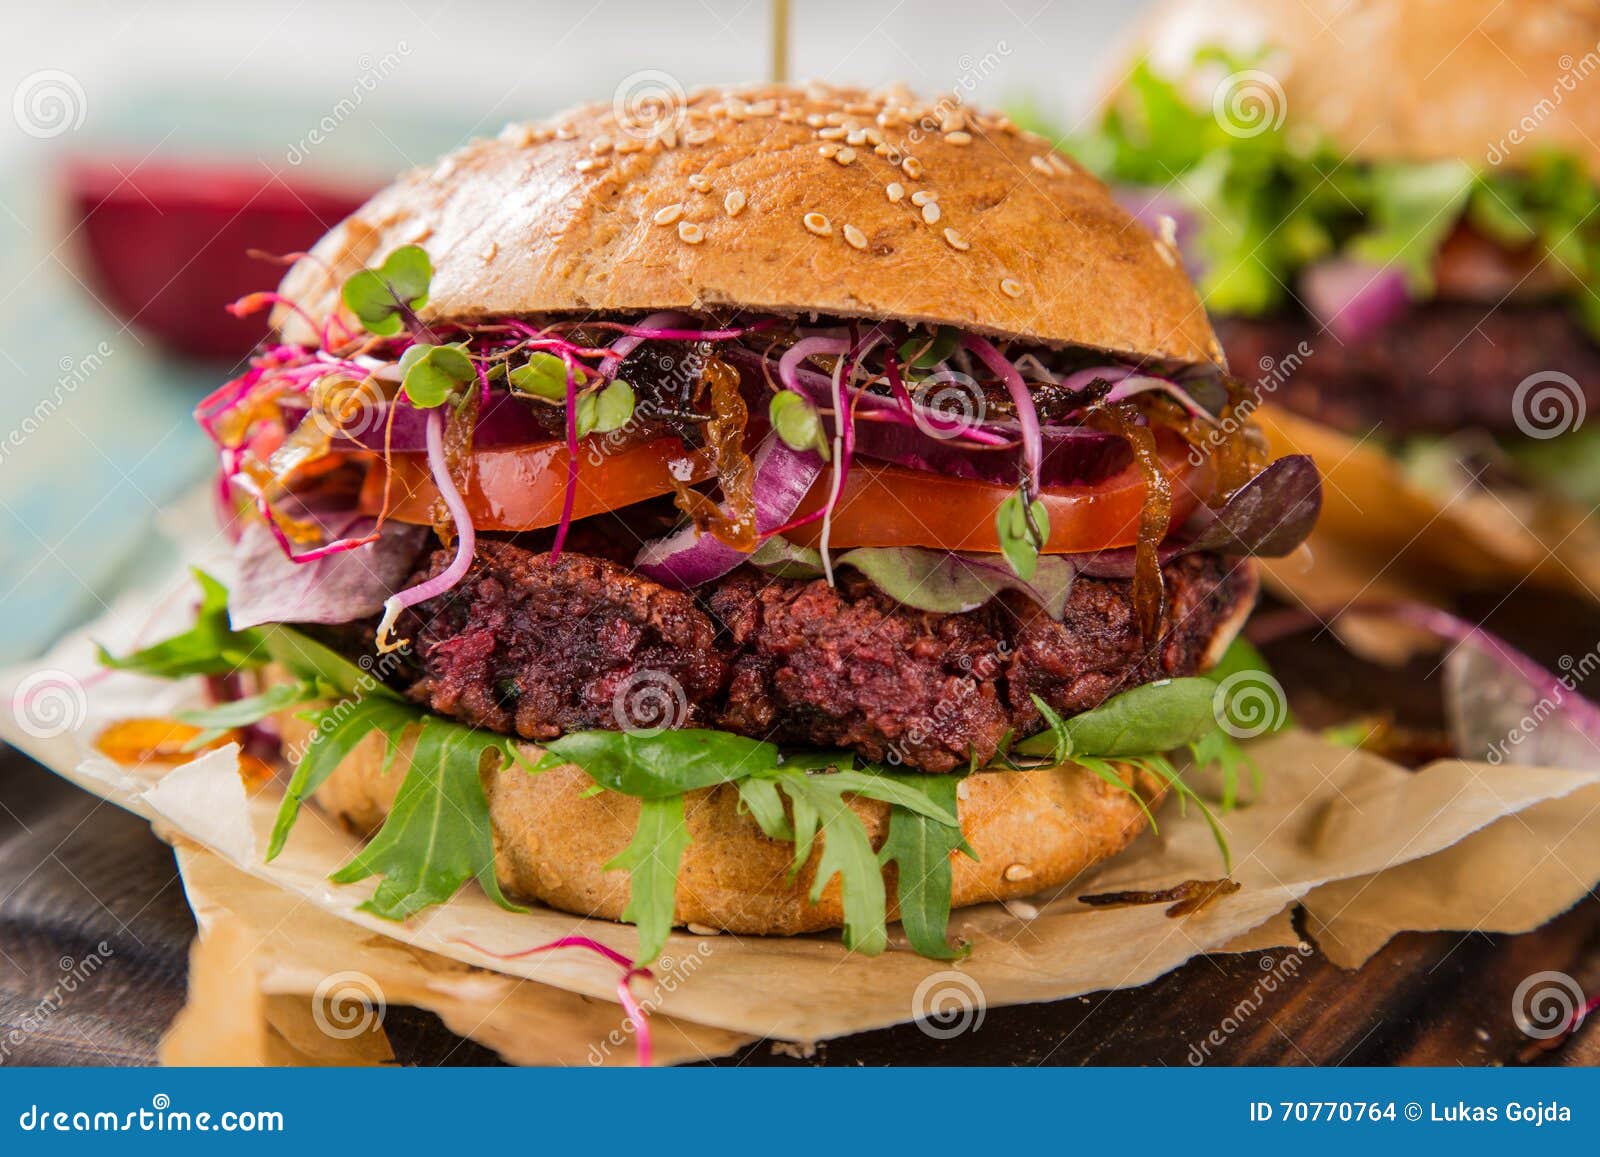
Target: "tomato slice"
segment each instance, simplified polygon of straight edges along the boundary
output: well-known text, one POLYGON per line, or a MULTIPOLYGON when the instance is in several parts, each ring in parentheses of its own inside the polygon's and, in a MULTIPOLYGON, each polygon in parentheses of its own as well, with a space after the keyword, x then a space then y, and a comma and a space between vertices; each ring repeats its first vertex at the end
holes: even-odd
MULTIPOLYGON (((984 552, 1000 550, 994 514, 1013 489, 996 484, 948 477, 859 459, 853 460, 841 500, 831 519, 830 547, 925 547, 984 552)), ((1094 485, 1047 487, 1040 496, 1049 515, 1050 533, 1044 551, 1055 554, 1080 553, 1136 544, 1146 486, 1137 466, 1130 463, 1122 472, 1094 485)), ((1181 524, 1214 487, 1214 471, 1209 459, 1197 466, 1190 461, 1186 444, 1170 432, 1158 431, 1157 442, 1165 468, 1173 482, 1171 526, 1181 524)), ((810 513, 824 505, 833 479, 826 472, 802 501, 798 514, 810 513)), ((785 535, 798 543, 815 547, 821 538, 821 519, 785 535)))
MULTIPOLYGON (((853 462, 842 499, 832 518, 830 546, 914 546, 989 552, 999 550, 994 513, 1012 491, 1006 487, 858 459, 853 462)), ((463 495, 476 528, 481 530, 520 531, 555 525, 560 519, 569 458, 563 442, 474 452, 468 464, 463 495)), ((671 463, 686 464, 690 481, 711 478, 715 470, 708 451, 686 451, 678 438, 665 438, 610 452, 581 447, 574 518, 582 518, 672 492, 671 463)), ((1094 485, 1048 487, 1041 496, 1051 521, 1047 553, 1078 553, 1135 544, 1146 486, 1136 465, 1132 465, 1094 485)), ((389 517, 429 525, 439 496, 424 455, 394 454, 389 517)), ((1172 526, 1183 522, 1215 485, 1210 460, 1195 467, 1181 438, 1162 430, 1157 437, 1163 463, 1173 481, 1172 526)), ((385 496, 383 463, 376 460, 361 495, 363 512, 378 514, 385 496)), ((832 476, 825 472, 802 502, 796 515, 817 510, 825 503, 832 476)), ((787 535, 801 545, 817 545, 822 527, 820 519, 787 535)))
MULTIPOLYGON (((555 525, 560 519, 570 460, 564 442, 547 443, 474 452, 466 465, 464 499, 476 529, 515 532, 555 525)), ((630 505, 672 491, 671 465, 677 462, 689 481, 701 481, 715 473, 708 451, 687 451, 677 437, 669 437, 618 449, 601 448, 592 444, 581 446, 573 518, 581 518, 630 505)), ((439 494, 423 454, 396 454, 392 456, 389 517, 410 523, 431 524, 439 494)), ((370 515, 379 513, 383 505, 385 472, 380 460, 369 473, 361 497, 362 510, 370 515)))

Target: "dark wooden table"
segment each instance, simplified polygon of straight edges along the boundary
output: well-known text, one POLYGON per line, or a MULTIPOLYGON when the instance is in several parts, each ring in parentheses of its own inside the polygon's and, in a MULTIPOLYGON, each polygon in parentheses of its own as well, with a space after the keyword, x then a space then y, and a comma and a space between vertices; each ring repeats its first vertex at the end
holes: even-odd
MULTIPOLYGON (((0 748, 0 1064, 146 1064, 183 999, 187 950, 195 930, 170 853, 144 822, 89 797, 13 750, 0 748), (110 948, 92 982, 63 994, 61 978, 104 940, 110 948)), ((1344 972, 1313 956, 1211 1053, 1211 1064, 1600 1064, 1600 1016, 1555 1050, 1534 1050, 1512 1022, 1512 994, 1522 979, 1545 969, 1568 973, 1589 993, 1600 992, 1600 896, 1592 895, 1536 932, 1520 935, 1403 934, 1357 972, 1344 972)), ((940 1041, 909 1025, 824 1043, 808 1061, 775 1053, 766 1042, 751 1046, 724 1064, 770 1065, 815 1064, 1190 1064, 1190 1045, 1227 1020, 1263 974, 1260 955, 1200 958, 1141 989, 1094 995, 1043 1005, 988 1009, 980 1028, 940 1041)), ((1438 725, 1438 706, 1425 661, 1401 672, 1380 672, 1350 659, 1329 642, 1295 640, 1269 649, 1302 722, 1313 725, 1353 711, 1382 713, 1423 731, 1438 725)), ((1600 639, 1600 613, 1539 595, 1502 601, 1487 596, 1468 609, 1489 617, 1491 625, 1551 664, 1577 639, 1600 639)), ((449 1033, 432 1014, 391 1007, 384 1022, 399 1060, 416 1065, 494 1063, 494 1055, 449 1033)))

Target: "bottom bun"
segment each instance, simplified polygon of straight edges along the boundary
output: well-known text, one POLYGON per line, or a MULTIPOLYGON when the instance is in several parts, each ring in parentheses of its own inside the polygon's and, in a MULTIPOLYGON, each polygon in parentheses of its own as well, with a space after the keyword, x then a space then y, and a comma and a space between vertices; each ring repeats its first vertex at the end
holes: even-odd
MULTIPOLYGON (((974 774, 966 778, 957 801, 962 830, 978 859, 957 855, 953 861, 953 907, 1000 900, 1053 889, 1126 847, 1147 825, 1143 808, 1131 796, 1078 767, 974 774)), ((594 782, 578 768, 566 765, 535 774, 514 766, 483 773, 493 827, 498 879, 506 893, 580 915, 619 919, 628 899, 628 872, 603 868, 629 844, 640 811, 637 799, 612 792, 591 793, 594 782)), ((823 840, 795 878, 788 876, 793 846, 767 838, 750 815, 740 811, 737 789, 724 785, 687 793, 686 812, 691 842, 681 861, 674 919, 744 934, 788 935, 839 927, 844 923, 839 880, 830 881, 815 904, 808 897, 823 840)), ((358 745, 315 794, 316 803, 364 836, 374 831, 388 814, 409 763, 412 745, 409 737, 386 772, 383 768, 384 737, 374 732, 358 745)), ((850 798, 876 847, 882 844, 890 810, 886 803, 850 798)), ((286 747, 305 744, 311 729, 302 719, 280 716, 286 747)), ((1147 804, 1160 797, 1159 780, 1141 771, 1131 781, 1147 804)), ((884 869, 894 919, 894 866, 884 869)), ((538 746, 521 744, 526 759, 539 758, 538 746)))

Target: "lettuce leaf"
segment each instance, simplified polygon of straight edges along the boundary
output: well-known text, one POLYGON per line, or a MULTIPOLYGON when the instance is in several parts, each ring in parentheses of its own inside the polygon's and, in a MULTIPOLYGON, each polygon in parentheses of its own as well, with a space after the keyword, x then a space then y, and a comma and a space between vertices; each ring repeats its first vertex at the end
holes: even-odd
MULTIPOLYGON (((1020 577, 1002 554, 953 552, 913 547, 861 547, 834 554, 833 566, 857 569, 882 592, 902 605, 936 614, 962 613, 976 609, 1007 589, 1024 594, 1054 619, 1061 618, 1077 572, 1074 565, 1066 556, 1040 555, 1028 578, 1020 577)), ((780 577, 812 579, 824 575, 820 553, 810 548, 796 546, 780 538, 769 539, 750 558, 752 564, 780 577)))
POLYGON ((1132 211, 1154 197, 1182 199, 1199 235, 1179 237, 1208 308, 1220 314, 1255 316, 1293 305, 1290 289, 1302 268, 1328 257, 1343 256, 1402 269, 1415 296, 1433 293, 1432 263, 1442 242, 1463 218, 1480 232, 1512 248, 1540 246, 1573 273, 1576 284, 1568 300, 1590 332, 1600 335, 1600 271, 1600 194, 1581 161, 1569 152, 1529 149, 1517 157, 1518 165, 1476 168, 1461 161, 1349 163, 1329 141, 1296 122, 1294 112, 1252 134, 1230 134, 1212 111, 1210 98, 1217 78, 1259 65, 1260 61, 1206 46, 1180 74, 1165 75, 1143 60, 1134 67, 1099 119, 1086 131, 1063 139, 1030 107, 1021 114, 1118 189, 1132 211))

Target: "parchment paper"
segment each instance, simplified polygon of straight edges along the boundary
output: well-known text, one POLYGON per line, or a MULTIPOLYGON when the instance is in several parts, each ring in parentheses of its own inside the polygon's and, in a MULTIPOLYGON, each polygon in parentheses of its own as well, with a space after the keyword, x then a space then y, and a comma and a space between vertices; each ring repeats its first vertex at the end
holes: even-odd
MULTIPOLYGON (((970 958, 953 965, 918 958, 895 932, 890 951, 877 958, 853 957, 832 934, 782 939, 676 934, 658 963, 650 1004, 662 1017, 743 1037, 812 1041, 917 1018, 955 991, 959 999, 990 1005, 1058 999, 1086 992, 1143 984, 1200 953, 1297 942, 1287 911, 1303 901, 1326 951, 1341 964, 1357 964, 1397 931, 1416 927, 1520 931, 1560 913, 1599 876, 1600 772, 1444 761, 1413 773, 1375 756, 1290 731, 1250 745, 1267 783, 1262 796, 1225 819, 1242 889, 1192 916, 1170 920, 1163 906, 1089 909, 1075 898, 1086 892, 1154 888, 1221 874, 1218 853, 1199 815, 1162 809, 1159 833, 1147 833, 1122 856, 1053 897, 958 911, 952 927, 974 943, 970 958)), ((231 747, 212 752, 177 770, 122 768, 101 757, 84 758, 72 734, 31 735, 13 714, 2 736, 86 789, 202 845, 234 870, 283 892, 300 911, 324 913, 358 932, 560 991, 538 1015, 562 1018, 564 993, 613 1001, 616 971, 585 952, 562 952, 501 961, 464 942, 507 953, 580 932, 630 954, 636 944, 631 927, 540 909, 524 915, 505 913, 471 886, 449 903, 398 925, 356 910, 373 885, 333 886, 325 877, 355 850, 355 839, 313 811, 306 812, 283 856, 267 865, 260 856, 278 799, 276 785, 246 794, 231 747)), ((189 690, 134 676, 94 677, 89 635, 116 647, 159 636, 186 616, 182 598, 129 599, 32 668, 8 673, 0 690, 16 709, 16 689, 43 670, 81 683, 81 735, 119 716, 168 714, 189 690)), ((295 947, 310 940, 299 919, 274 935, 265 975, 289 975, 295 947)), ((241 891, 222 872, 205 886, 206 901, 233 907, 241 891)), ((328 967, 343 950, 331 930, 310 971, 328 967)), ((280 988, 304 991, 310 973, 280 988)), ((204 862, 182 856, 190 878, 204 862)))

